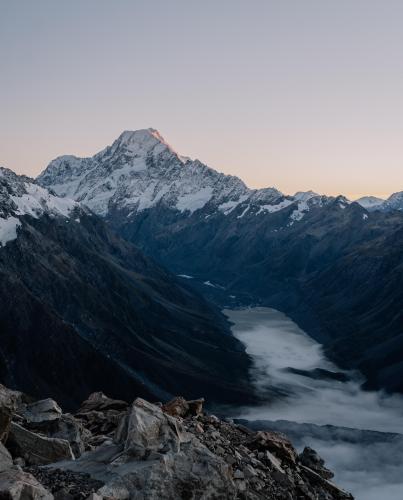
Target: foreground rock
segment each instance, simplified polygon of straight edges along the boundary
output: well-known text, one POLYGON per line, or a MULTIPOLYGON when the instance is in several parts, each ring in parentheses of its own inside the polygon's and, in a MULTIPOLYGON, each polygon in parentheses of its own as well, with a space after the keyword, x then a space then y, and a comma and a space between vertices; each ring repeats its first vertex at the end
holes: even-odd
POLYGON ((27 464, 34 465, 45 465, 62 460, 74 458, 69 442, 63 439, 49 438, 32 432, 12 421, 8 438, 6 444, 13 456, 23 458, 27 464))
POLYGON ((42 400, 26 405, 21 412, 26 421, 30 423, 38 423, 47 422, 60 419, 62 415, 62 410, 58 404, 52 399, 49 398, 42 400))
POLYGON ((107 435, 115 431, 120 420, 123 412, 127 410, 129 406, 127 402, 109 398, 101 392, 97 392, 92 394, 91 394, 87 400, 83 402, 75 417, 81 421, 85 428, 89 430, 92 434, 99 435, 107 435))
POLYGON ((130 407, 125 401, 110 399, 102 393, 93 393, 82 405, 75 415, 64 414, 52 399, 21 405, 11 411, 12 421, 8 423, 8 436, 5 447, 0 444, 0 498, 20 500, 34 498, 73 500, 99 499, 172 500, 244 499, 253 500, 273 499, 282 500, 351 500, 351 496, 328 480, 333 476, 313 449, 306 448, 299 456, 285 435, 269 431, 254 432, 243 426, 203 413, 203 400, 187 401, 179 396, 164 404, 153 404, 137 397, 130 407), (58 432, 68 439, 48 437, 58 432), (77 452, 71 452, 74 444, 77 452))
POLYGON ((0 499, 11 500, 53 500, 53 495, 40 484, 36 478, 30 474, 16 469, 10 469, 0 473, 0 499))
POLYGON ((9 469, 13 465, 13 461, 11 455, 4 445, 0 442, 0 472, 2 472, 5 470, 9 469))
POLYGON ((18 401, 20 397, 20 393, 8 389, 4 386, 0 384, 0 442, 4 442, 7 438, 10 427, 12 416, 16 409, 18 404, 18 401))
MULTIPOLYGON (((302 499, 345 500, 352 497, 302 462, 289 440, 282 434, 271 432, 253 432, 248 429, 203 413, 200 400, 196 407, 181 398, 177 398, 161 407, 137 398, 127 412, 122 412, 120 422, 116 430, 113 443, 103 445, 91 452, 87 452, 79 460, 56 464, 58 468, 77 473, 84 471, 105 484, 96 492, 103 497, 112 497, 118 499, 232 499, 241 498, 253 500, 273 499, 284 500, 302 499)), ((314 465, 323 466, 320 457, 308 454, 314 465)), ((303 459, 308 463, 307 452, 303 459)))

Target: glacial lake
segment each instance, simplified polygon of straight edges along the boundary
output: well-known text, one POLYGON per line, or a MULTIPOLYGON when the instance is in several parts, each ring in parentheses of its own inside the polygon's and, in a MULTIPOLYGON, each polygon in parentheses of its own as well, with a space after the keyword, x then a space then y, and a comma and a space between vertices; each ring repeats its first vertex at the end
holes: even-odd
POLYGON ((341 370, 325 356, 321 345, 307 335, 290 319, 279 311, 260 307, 237 310, 223 310, 233 324, 232 332, 245 346, 254 363, 252 375, 256 389, 271 402, 261 406, 238 408, 234 417, 251 421, 263 420, 271 422, 266 427, 288 433, 297 447, 310 446, 318 451, 335 474, 334 482, 341 487, 352 492, 357 500, 401 500, 403 496, 403 397, 399 395, 388 395, 380 391, 362 391, 361 386, 363 378, 356 373, 341 370))

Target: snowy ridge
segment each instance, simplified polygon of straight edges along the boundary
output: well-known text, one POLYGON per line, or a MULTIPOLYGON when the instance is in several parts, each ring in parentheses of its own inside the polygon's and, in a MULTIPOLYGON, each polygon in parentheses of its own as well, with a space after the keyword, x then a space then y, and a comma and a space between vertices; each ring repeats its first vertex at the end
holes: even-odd
POLYGON ((368 210, 379 207, 385 203, 385 200, 377 197, 371 196, 364 196, 354 201, 359 204, 364 208, 368 210))
POLYGON ((321 206, 331 199, 313 192, 299 192, 292 196, 287 196, 274 188, 250 189, 239 178, 220 173, 197 160, 192 160, 179 155, 165 140, 157 130, 151 128, 134 131, 125 131, 111 145, 90 158, 78 158, 74 156, 62 156, 52 161, 36 181, 44 187, 49 187, 60 196, 72 198, 84 204, 101 216, 108 216, 118 212, 127 218, 133 217, 138 213, 160 205, 175 210, 185 218, 203 209, 205 219, 215 215, 234 216, 240 219, 256 216, 266 216, 290 207, 290 223, 299 222, 312 207, 321 206))
POLYGON ((393 194, 386 200, 382 206, 383 210, 397 210, 402 211, 403 209, 403 191, 401 192, 397 192, 393 194))
POLYGON ((73 209, 78 206, 77 202, 67 198, 61 198, 53 195, 47 189, 35 184, 30 178, 23 176, 19 176, 10 170, 5 168, 0 167, 0 247, 17 238, 17 230, 22 224, 21 217, 28 215, 32 217, 37 218, 46 213, 50 215, 68 217, 73 209))

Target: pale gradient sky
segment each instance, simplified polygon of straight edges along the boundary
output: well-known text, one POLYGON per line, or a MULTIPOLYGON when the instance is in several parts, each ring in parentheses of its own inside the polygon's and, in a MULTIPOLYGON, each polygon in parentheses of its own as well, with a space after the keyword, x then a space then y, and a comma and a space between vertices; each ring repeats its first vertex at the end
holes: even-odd
POLYGON ((40 172, 52 158, 62 154, 91 155, 109 144, 125 129, 155 127, 182 154, 197 158, 218 170, 240 176, 251 187, 275 186, 287 193, 309 189, 328 194, 343 193, 353 198, 365 194, 386 195, 403 188, 403 1, 399 0, 113 0, 0 0, 0 165, 34 176, 40 172))

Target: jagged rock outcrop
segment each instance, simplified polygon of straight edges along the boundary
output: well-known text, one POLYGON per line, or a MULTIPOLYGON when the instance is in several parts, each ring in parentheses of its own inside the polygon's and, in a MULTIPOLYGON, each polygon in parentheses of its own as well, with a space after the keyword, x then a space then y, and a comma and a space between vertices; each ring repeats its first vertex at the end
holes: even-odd
POLYGON ((35 424, 39 424, 44 422, 48 422, 60 419, 62 415, 62 410, 60 407, 53 399, 48 398, 43 400, 26 405, 22 414, 25 420, 29 423, 35 424))
POLYGON ((27 499, 110 500, 156 500, 162 498, 169 500, 185 499, 190 500, 227 499, 261 500, 265 499, 350 500, 351 496, 329 481, 332 475, 314 450, 307 448, 299 455, 285 435, 270 431, 255 431, 203 412, 203 399, 189 401, 181 397, 176 397, 164 404, 154 404, 137 397, 130 406, 124 401, 109 398, 99 391, 88 397, 75 415, 63 414, 56 402, 49 400, 28 403, 20 401, 11 412, 10 432, 5 446, 0 444, 0 499, 23 500, 27 499), (69 440, 49 438, 50 426, 67 421, 76 422, 77 428, 84 429, 83 448, 74 456, 70 446, 77 443, 73 434, 69 440))
POLYGON ((74 458, 69 442, 67 440, 55 438, 49 438, 29 430, 14 422, 12 422, 6 445, 14 456, 21 457, 25 460, 27 464, 34 465, 44 465, 62 460, 74 458))

